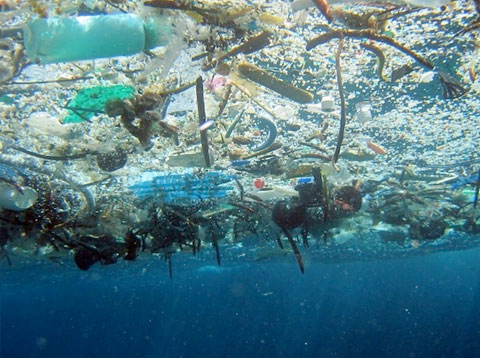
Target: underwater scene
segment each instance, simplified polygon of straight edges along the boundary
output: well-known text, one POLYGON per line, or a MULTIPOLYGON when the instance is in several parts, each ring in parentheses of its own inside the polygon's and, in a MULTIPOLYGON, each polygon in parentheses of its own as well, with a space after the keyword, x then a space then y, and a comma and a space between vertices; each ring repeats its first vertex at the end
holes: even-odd
POLYGON ((382 1, 330 0, 158 0, 146 1, 104 0, 68 1, 0 0, 0 357, 95 357, 99 356, 152 357, 480 357, 480 158, 478 146, 480 139, 480 0, 416 0, 382 1))

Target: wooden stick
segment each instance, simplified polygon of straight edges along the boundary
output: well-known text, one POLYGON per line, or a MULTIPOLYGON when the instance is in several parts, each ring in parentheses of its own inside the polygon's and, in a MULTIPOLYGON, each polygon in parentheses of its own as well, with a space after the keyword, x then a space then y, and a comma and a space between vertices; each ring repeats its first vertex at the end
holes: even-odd
MULTIPOLYGON (((201 76, 199 76, 196 81, 196 88, 197 102, 199 117, 199 125, 201 126, 206 120, 205 106, 204 99, 203 84, 203 80, 201 76)), ((202 150, 205 161, 206 167, 210 167, 211 163, 209 153, 209 146, 208 139, 207 130, 201 130, 200 133, 202 150)))
POLYGON ((344 39, 342 37, 339 42, 338 48, 336 54, 336 64, 337 84, 340 97, 341 105, 341 110, 340 125, 336 149, 332 159, 334 166, 337 163, 341 148, 344 136, 345 125, 346 121, 346 110, 345 95, 343 87, 343 83, 341 73, 341 67, 340 58, 341 52, 343 48, 344 39))

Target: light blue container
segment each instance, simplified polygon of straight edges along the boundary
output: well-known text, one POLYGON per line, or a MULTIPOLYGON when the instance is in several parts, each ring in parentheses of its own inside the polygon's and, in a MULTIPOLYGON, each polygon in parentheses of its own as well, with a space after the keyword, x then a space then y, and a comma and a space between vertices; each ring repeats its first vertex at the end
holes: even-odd
POLYGON ((165 23, 160 20, 149 20, 145 23, 139 16, 132 14, 117 14, 113 15, 104 15, 69 17, 38 18, 30 21, 24 29, 24 45, 28 56, 33 62, 43 64, 132 55, 147 49, 166 44, 171 36, 170 29, 165 18, 165 23))

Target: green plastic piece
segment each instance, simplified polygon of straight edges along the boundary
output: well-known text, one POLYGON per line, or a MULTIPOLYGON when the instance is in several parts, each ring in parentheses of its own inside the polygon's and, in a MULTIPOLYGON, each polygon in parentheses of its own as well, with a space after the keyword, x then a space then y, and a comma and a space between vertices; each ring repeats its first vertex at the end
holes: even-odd
POLYGON ((133 97, 135 90, 132 86, 115 85, 108 87, 100 86, 83 89, 78 92, 76 98, 72 100, 67 104, 66 108, 69 109, 69 115, 65 117, 62 121, 63 124, 72 123, 79 123, 90 120, 93 116, 104 112, 105 103, 110 100, 114 99, 118 99, 122 100, 133 97))
POLYGON ((383 35, 387 36, 391 38, 394 38, 394 33, 391 31, 387 30, 383 32, 383 35))
POLYGON ((0 102, 8 104, 12 104, 14 103, 14 99, 6 95, 2 95, 1 97, 0 95, 0 102))

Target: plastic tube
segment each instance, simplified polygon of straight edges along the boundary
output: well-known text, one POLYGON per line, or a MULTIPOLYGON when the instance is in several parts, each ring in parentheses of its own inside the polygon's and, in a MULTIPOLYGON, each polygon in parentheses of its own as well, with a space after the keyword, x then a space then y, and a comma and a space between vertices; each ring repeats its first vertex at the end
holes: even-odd
POLYGON ((167 44, 171 35, 169 25, 163 21, 163 18, 157 19, 150 19, 144 22, 140 17, 134 14, 117 14, 113 15, 104 15, 69 17, 38 18, 28 22, 24 30, 24 43, 27 55, 34 62, 43 64, 131 55, 158 46, 167 44))

